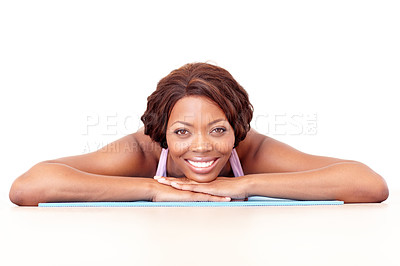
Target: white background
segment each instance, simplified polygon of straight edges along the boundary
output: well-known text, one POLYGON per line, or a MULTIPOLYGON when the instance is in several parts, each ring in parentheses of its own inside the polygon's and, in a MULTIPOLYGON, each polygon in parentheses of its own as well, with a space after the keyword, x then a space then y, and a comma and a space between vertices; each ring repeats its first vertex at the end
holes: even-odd
POLYGON ((357 160, 367 164, 386 179, 391 189, 399 188, 398 168, 399 132, 399 95, 394 93, 400 88, 400 10, 398 1, 138 1, 0 1, 1 170, 0 179, 0 201, 9 204, 8 191, 13 180, 36 163, 43 160, 78 154, 93 150, 134 131, 140 126, 140 117, 146 108, 146 98, 155 88, 158 81, 172 70, 190 62, 212 62, 228 70, 248 92, 255 109, 253 127, 260 132, 267 134, 308 153, 357 160))

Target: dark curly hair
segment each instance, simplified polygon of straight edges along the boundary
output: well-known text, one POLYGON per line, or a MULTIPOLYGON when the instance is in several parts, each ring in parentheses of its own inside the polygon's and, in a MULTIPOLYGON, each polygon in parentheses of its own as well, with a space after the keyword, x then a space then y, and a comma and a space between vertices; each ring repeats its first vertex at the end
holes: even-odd
POLYGON ((226 116, 228 121, 234 130, 235 138, 235 147, 245 138, 247 133, 250 129, 250 125, 253 115, 253 107, 249 100, 248 94, 243 88, 232 76, 229 72, 220 67, 206 63, 191 63, 185 65, 178 69, 174 70, 168 75, 159 81, 156 89, 147 99, 147 108, 141 119, 144 124, 144 133, 150 136, 152 140, 160 144, 161 147, 167 148, 166 133, 167 125, 170 114, 176 102, 186 96, 204 96, 210 99, 214 102, 222 109, 226 116))

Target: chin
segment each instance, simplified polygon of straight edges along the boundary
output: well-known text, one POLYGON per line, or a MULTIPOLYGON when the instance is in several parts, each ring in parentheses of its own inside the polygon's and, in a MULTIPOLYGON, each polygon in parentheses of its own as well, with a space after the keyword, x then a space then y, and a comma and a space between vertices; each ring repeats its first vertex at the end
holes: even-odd
POLYGON ((220 157, 212 160, 212 164, 211 161, 207 163, 203 162, 202 163, 190 161, 191 160, 184 160, 185 167, 185 176, 189 179, 193 180, 200 183, 207 183, 215 180, 218 176, 226 162, 224 164, 224 160, 220 157))
POLYGON ((188 175, 187 178, 191 180, 195 181, 199 183, 208 183, 214 181, 217 177, 217 175, 201 175, 201 176, 191 173, 191 175, 188 175))

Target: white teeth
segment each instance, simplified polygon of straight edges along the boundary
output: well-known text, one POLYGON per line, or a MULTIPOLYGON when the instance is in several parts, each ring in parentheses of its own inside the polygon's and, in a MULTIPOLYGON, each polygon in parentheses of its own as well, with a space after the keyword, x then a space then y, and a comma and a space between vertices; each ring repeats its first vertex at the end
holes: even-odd
POLYGON ((189 160, 188 161, 189 163, 195 167, 200 168, 205 168, 211 166, 213 164, 214 160, 213 161, 205 162, 197 162, 189 160))

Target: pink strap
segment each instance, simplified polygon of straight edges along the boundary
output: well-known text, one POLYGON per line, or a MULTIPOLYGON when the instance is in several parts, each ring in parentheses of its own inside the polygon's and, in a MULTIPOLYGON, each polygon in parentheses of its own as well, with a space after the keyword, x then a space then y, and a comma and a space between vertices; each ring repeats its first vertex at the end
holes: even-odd
POLYGON ((242 176, 244 176, 244 174, 239 158, 235 149, 233 149, 229 160, 235 177, 242 176))
POLYGON ((166 169, 167 162, 168 148, 166 149, 163 148, 161 153, 157 169, 156 174, 156 176, 167 176, 166 169))

